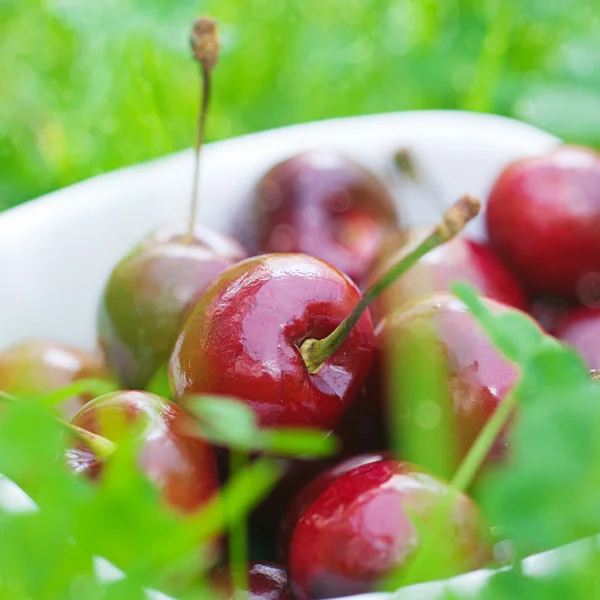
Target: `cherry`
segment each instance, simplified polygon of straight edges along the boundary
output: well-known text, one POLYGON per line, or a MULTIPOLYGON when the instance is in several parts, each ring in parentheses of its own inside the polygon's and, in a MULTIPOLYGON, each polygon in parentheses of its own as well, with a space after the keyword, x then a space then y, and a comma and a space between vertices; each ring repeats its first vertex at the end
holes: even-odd
POLYGON ((387 575, 399 569, 407 570, 418 555, 424 537, 437 527, 439 543, 437 548, 441 555, 426 576, 432 579, 446 577, 484 566, 491 558, 490 542, 477 506, 465 495, 455 491, 456 497, 449 496, 451 489, 445 482, 409 464, 392 460, 381 460, 359 466, 334 479, 318 497, 305 509, 294 528, 289 554, 289 570, 292 587, 298 600, 330 598, 369 592, 377 589, 387 575), (445 507, 448 512, 440 519, 440 512, 445 507))
POLYGON ((385 235, 398 228, 398 219, 392 197, 386 188, 370 171, 343 155, 330 150, 313 150, 290 158, 274 166, 259 182, 248 217, 244 219, 244 228, 249 220, 254 227, 246 232, 246 244, 252 253, 295 252, 311 254, 333 265, 348 275, 356 282, 361 282, 385 235))
POLYGON ((543 156, 520 160, 508 166, 497 179, 490 194, 486 218, 490 244, 527 289, 537 294, 555 294, 568 298, 578 298, 585 304, 591 295, 596 295, 600 276, 600 155, 589 149, 564 145, 543 156))
POLYGON ((162 498, 173 508, 184 513, 196 512, 219 490, 214 453, 209 443, 195 434, 191 417, 175 404, 153 394, 137 391, 121 391, 100 396, 85 405, 71 420, 71 425, 100 436, 101 446, 95 445, 95 439, 80 441, 67 451, 67 463, 72 472, 84 474, 93 479, 100 477, 105 463, 112 450, 110 446, 106 452, 105 441, 117 443, 126 435, 134 431, 142 437, 139 458, 140 468, 157 487, 162 498))
MULTIPOLYGON (((248 590, 245 590, 242 597, 248 600, 294 600, 290 589, 286 572, 280 565, 268 562, 254 562, 249 564, 247 578, 248 590)), ((211 586, 222 600, 234 599, 239 597, 234 592, 231 573, 229 567, 221 567, 212 573, 210 579, 211 586)))
POLYGON ((596 370, 600 369, 600 308, 581 307, 577 307, 568 312, 558 323, 555 328, 555 335, 561 340, 576 349, 590 368, 596 370))
MULTIPOLYGON (((517 368, 500 354, 464 304, 454 296, 447 294, 437 294, 415 302, 381 321, 376 331, 376 357, 373 375, 369 380, 374 396, 383 395, 380 405, 384 411, 395 409, 404 426, 424 434, 436 436, 440 428, 448 428, 452 431, 455 449, 448 448, 449 455, 454 449, 456 461, 465 456, 480 431, 510 390, 515 386, 518 376, 517 368), (415 405, 411 390, 404 386, 403 370, 416 368, 413 359, 426 361, 422 367, 431 371, 429 378, 433 380, 444 402, 441 410, 424 398, 422 405, 415 405)), ((489 455, 489 459, 499 459, 505 455, 507 442, 504 434, 498 437, 489 455)), ((507 306, 483 297, 484 304, 494 312, 507 310, 507 306)), ((402 432, 392 431, 393 435, 402 437, 402 432)), ((394 426, 399 424, 393 418, 394 426)))
POLYGON ((278 551, 283 562, 287 562, 287 554, 294 528, 304 512, 321 494, 334 481, 349 471, 361 465, 383 460, 389 456, 385 453, 371 453, 351 457, 337 463, 322 471, 305 485, 296 495, 292 502, 288 506, 284 516, 281 521, 278 551))
MULTIPOLYGON (((17 344, 0 353, 0 390, 13 396, 25 399, 58 390, 80 379, 94 378, 110 380, 111 376, 100 358, 97 354, 67 345, 43 341, 30 341, 17 344)), ((61 403, 57 408, 60 416, 69 420, 91 397, 85 394, 73 397, 61 403)))
MULTIPOLYGON (((405 302, 436 292, 445 292, 450 290, 451 284, 458 280, 466 282, 474 287, 483 295, 526 311, 529 306, 528 299, 516 280, 486 244, 459 236, 426 254, 402 279, 398 281, 373 304, 371 311, 375 322, 405 302)), ((399 240, 396 236, 389 244, 393 248, 385 248, 372 267, 368 281, 373 282, 384 271, 414 248, 425 237, 427 230, 417 229, 409 232, 399 240)))
POLYGON ((159 369, 167 361, 187 312, 202 294, 211 280, 228 266, 245 257, 245 252, 237 242, 220 234, 197 225, 196 218, 200 152, 204 134, 204 125, 210 93, 210 73, 216 62, 218 47, 214 20, 204 18, 197 20, 192 37, 192 46, 203 73, 203 91, 196 145, 196 158, 190 217, 188 231, 166 230, 157 232, 141 243, 119 263, 111 275, 105 289, 99 317, 99 337, 107 362, 118 375, 122 384, 129 388, 145 388, 159 369))
POLYGON ((363 315, 340 349, 313 376, 307 369, 299 348, 308 337, 324 337, 332 332, 361 299, 358 289, 345 275, 316 258, 297 254, 271 254, 245 260, 229 268, 217 278, 195 306, 178 339, 171 359, 170 376, 176 401, 191 393, 223 394, 245 399, 255 411, 260 424, 266 426, 302 426, 332 428, 342 413, 356 395, 370 367, 373 349, 373 328, 368 314, 363 315))
POLYGON ((465 196, 449 209, 443 221, 419 247, 405 257, 361 297, 350 279, 321 260, 302 254, 272 254, 251 258, 232 266, 216 278, 195 307, 183 328, 175 346, 170 363, 170 382, 176 401, 183 402, 188 394, 201 393, 230 395, 245 399, 256 412, 259 423, 266 426, 302 426, 331 429, 358 393, 370 367, 373 351, 373 329, 367 307, 380 293, 426 252, 457 234, 478 211, 479 202, 465 196))

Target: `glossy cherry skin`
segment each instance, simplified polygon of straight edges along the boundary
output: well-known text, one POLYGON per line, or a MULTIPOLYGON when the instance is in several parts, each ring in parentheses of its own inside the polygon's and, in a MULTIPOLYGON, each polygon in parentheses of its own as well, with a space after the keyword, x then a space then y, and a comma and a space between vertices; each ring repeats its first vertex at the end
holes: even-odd
POLYGON ((341 154, 328 150, 315 150, 295 156, 276 165, 260 180, 249 213, 250 227, 247 245, 254 253, 295 252, 311 254, 331 264, 359 282, 363 279, 385 236, 398 227, 398 218, 391 195, 383 184, 373 173, 341 154))
POLYGON ((289 571, 292 588, 298 600, 332 598, 374 591, 392 570, 407 567, 419 549, 422 537, 435 522, 439 523, 440 550, 447 553, 428 574, 432 579, 446 577, 484 566, 492 558, 488 534, 476 505, 463 493, 449 503, 449 514, 442 520, 436 517, 450 490, 446 483, 409 464, 391 460, 366 463, 349 471, 337 478, 305 509, 294 530, 289 553, 289 571), (423 529, 418 530, 415 516, 423 529))
POLYGON ((564 316, 558 323, 555 329, 555 336, 578 351, 590 369, 600 370, 600 308, 577 307, 573 309, 564 316))
MULTIPOLYGON (((382 394, 382 410, 389 411, 393 401, 405 425, 431 431, 444 427, 452 428, 455 441, 454 453, 457 462, 464 457, 482 428, 506 395, 516 384, 518 377, 517 368, 500 354, 464 304, 451 294, 437 294, 420 300, 384 319, 378 326, 376 332, 376 355, 373 376, 368 379, 374 396, 382 394), (428 402, 425 398, 422 413, 406 395, 411 392, 403 386, 402 369, 410 368, 397 363, 403 357, 415 355, 421 343, 428 343, 427 354, 432 373, 437 373, 442 379, 440 390, 448 408, 446 415, 453 420, 449 423, 443 412, 428 415, 428 402)), ((506 453, 507 441, 504 433, 497 440, 490 454, 490 459, 503 457, 506 453)), ((484 304, 494 312, 508 310, 506 306, 483 297, 484 304)), ((389 432, 400 437, 402 432, 389 432)))
MULTIPOLYGON (((459 236, 432 250, 423 257, 372 305, 371 312, 375 322, 401 306, 402 304, 436 292, 448 292, 455 281, 463 281, 475 287, 482 295, 526 311, 529 306, 528 298, 515 278, 507 269, 487 244, 459 236)), ((417 246, 431 231, 427 229, 415 229, 401 237, 393 236, 383 248, 371 271, 364 288, 373 283, 392 265, 396 263, 417 246)))
POLYGON ((287 562, 287 555, 294 528, 304 512, 332 483, 344 474, 362 465, 380 461, 391 457, 390 453, 370 453, 351 457, 333 464, 323 470, 303 487, 288 506, 280 525, 278 552, 282 562, 287 562))
POLYGON ((600 281, 600 154, 586 148, 563 146, 544 156, 517 161, 506 168, 495 182, 488 201, 486 219, 490 245, 527 289, 536 294, 553 293, 568 298, 578 298, 585 304, 590 293, 597 294, 600 281))
MULTIPOLYGON (((177 405, 157 395, 139 391, 121 391, 99 397, 85 405, 72 419, 72 424, 107 438, 118 443, 121 436, 130 434, 134 427, 142 427, 137 434, 142 436, 139 458, 140 468, 157 487, 161 496, 169 506, 183 513, 191 513, 200 509, 219 490, 214 453, 209 443, 195 434, 191 417, 177 405)), ((105 463, 83 444, 79 443, 67 451, 67 463, 72 472, 84 474, 93 479, 100 477, 105 463)))
POLYGON ((194 241, 186 243, 183 235, 169 230, 159 232, 143 242, 119 263, 112 273, 106 286, 99 314, 99 340, 108 364, 118 374, 121 384, 128 388, 144 388, 159 368, 167 362, 188 310, 202 294, 211 280, 226 268, 245 256, 243 249, 234 241, 213 231, 197 227, 194 241))
POLYGON ((231 267, 216 278, 193 310, 178 338, 170 363, 170 380, 175 399, 184 403, 186 395, 195 393, 220 394, 238 397, 246 401, 255 412, 262 426, 304 426, 331 430, 358 393, 371 364, 374 338, 370 315, 364 314, 341 346, 313 376, 308 371, 298 349, 306 338, 324 338, 347 316, 359 301, 360 293, 348 277, 319 259, 299 254, 271 254, 248 259, 231 267))
MULTIPOLYGON (((253 562, 248 565, 248 589, 243 597, 249 600, 294 600, 288 581, 288 577, 284 568, 274 563, 266 562, 253 562)), ((225 566, 211 573, 210 582, 218 598, 222 600, 235 600, 236 596, 233 587, 230 569, 225 566)))
MULTIPOLYGON (((111 380, 112 377, 98 354, 64 344, 42 341, 21 342, 0 352, 0 390, 23 399, 51 392, 71 384, 80 379, 93 378, 111 380)), ((61 418, 70 419, 91 397, 86 395, 80 395, 66 400, 56 407, 61 418)))

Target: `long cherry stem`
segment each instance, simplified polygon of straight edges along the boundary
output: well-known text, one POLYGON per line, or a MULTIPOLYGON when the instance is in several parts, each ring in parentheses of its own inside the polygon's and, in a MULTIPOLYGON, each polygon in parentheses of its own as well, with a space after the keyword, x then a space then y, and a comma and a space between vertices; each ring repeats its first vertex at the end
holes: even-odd
POLYGON ((369 305, 387 288, 391 285, 408 270, 423 256, 431 250, 456 236, 465 226, 468 222, 478 214, 481 204, 476 198, 467 195, 461 198, 444 213, 443 220, 415 249, 408 253, 367 290, 355 308, 329 336, 319 340, 312 338, 305 340, 300 347, 300 351, 308 370, 312 374, 317 373, 324 363, 333 353, 337 351, 369 305))
POLYGON ((190 41, 194 56, 200 65, 201 89, 201 99, 198 117, 197 132, 195 144, 195 161, 188 230, 186 237, 186 242, 191 243, 194 238, 194 231, 198 208, 198 197, 200 170, 200 156, 205 134, 205 125, 211 94, 211 72, 215 65, 217 60, 219 48, 216 25, 216 20, 203 17, 195 22, 190 41))
POLYGON ((394 165, 399 172, 407 177, 416 184, 424 186, 428 190, 429 194, 440 213, 444 212, 445 206, 442 195, 439 189, 435 184, 430 176, 428 176, 420 161, 417 158, 414 153, 407 148, 403 148, 396 151, 394 155, 394 165))

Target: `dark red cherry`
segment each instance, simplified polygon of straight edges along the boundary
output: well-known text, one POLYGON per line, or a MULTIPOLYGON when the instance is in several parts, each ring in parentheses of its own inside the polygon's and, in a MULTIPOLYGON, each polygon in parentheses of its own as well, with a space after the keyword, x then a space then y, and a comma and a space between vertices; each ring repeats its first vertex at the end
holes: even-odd
MULTIPOLYGON (((249 563, 247 577, 248 589, 243 597, 248 600, 293 600, 293 596, 289 586, 286 571, 280 566, 274 563, 264 562, 249 563)), ((212 573, 209 582, 220 600, 234 600, 239 597, 235 593, 232 580, 231 572, 229 567, 221 567, 212 573)))
POLYGON ((144 241, 118 264, 112 273, 105 288, 99 315, 99 340, 108 364, 118 375, 122 386, 130 388, 144 388, 156 372, 168 359, 188 310, 200 297, 213 278, 229 266, 244 257, 244 252, 237 243, 215 232, 196 226, 193 240, 187 241, 184 235, 172 230, 161 231, 144 241))
POLYGON ((385 186, 368 170, 341 154, 328 150, 315 150, 295 156, 276 165, 260 180, 246 220, 247 236, 241 237, 253 253, 290 252, 307 253, 322 259, 346 273, 356 282, 362 281, 385 236, 399 226, 393 199, 385 186))
MULTIPOLYGON (((101 436, 118 444, 123 435, 131 434, 135 427, 140 427, 136 434, 142 436, 139 458, 140 468, 157 487, 162 498, 173 508, 185 513, 198 511, 218 490, 218 484, 214 453, 210 444, 195 433, 191 417, 177 405, 153 394, 136 391, 121 391, 99 397, 85 405, 73 418, 71 424, 101 436)), ((103 466, 108 458, 100 458, 82 442, 78 442, 74 447, 67 451, 67 464, 73 472, 84 474, 94 479, 101 477, 103 466)))
POLYGON ((490 245, 526 288, 538 294, 555 294, 568 298, 576 298, 588 305, 591 296, 600 298, 600 154, 582 147, 563 146, 544 156, 520 160, 508 166, 497 179, 490 194, 486 216, 490 245))
POLYGON ((596 370, 600 369, 600 308, 577 307, 573 309, 564 316, 558 323, 555 328, 555 335, 562 341, 576 349, 585 361, 589 368, 596 370))
POLYGON ((385 460, 358 466, 335 479, 303 512, 293 532, 289 555, 289 571, 292 588, 298 600, 311 600, 340 597, 374 591, 392 571, 408 569, 419 551, 424 536, 434 535, 432 528, 439 527, 438 559, 427 573, 427 578, 442 578, 485 566, 492 556, 489 536, 477 507, 466 495, 460 493, 449 499, 450 488, 446 483, 407 463, 385 460), (448 512, 442 520, 439 512, 446 503, 448 512))
POLYGON ((287 562, 287 555, 293 531, 303 513, 333 482, 344 474, 362 465, 391 458, 387 453, 370 453, 351 457, 330 466, 307 483, 296 495, 289 505, 281 522, 278 548, 278 552, 283 562, 287 562))
MULTIPOLYGON (((482 428, 506 395, 516 384, 518 373, 517 368, 499 353, 468 309, 460 300, 450 294, 437 294, 417 301, 381 321, 376 331, 376 356, 373 375, 369 380, 373 395, 383 394, 382 405, 387 412, 394 406, 405 426, 431 434, 448 428, 453 431, 455 447, 447 452, 454 452, 456 462, 464 457, 482 428), (443 404, 434 406, 429 398, 414 400, 412 389, 405 383, 413 373, 411 359, 420 361, 419 368, 431 373, 430 377, 443 404)), ((506 453, 506 440, 503 434, 495 443, 489 458, 499 458, 506 453)), ((486 306, 494 312, 507 310, 506 306, 486 298, 481 298, 486 306)), ((389 431, 395 436, 403 436, 401 431, 389 431)), ((397 422, 388 418, 386 422, 397 422)))
MULTIPOLYGON (((448 292, 455 281, 462 281, 474 286, 482 295, 526 311, 529 305, 527 297, 514 277, 506 268, 487 244, 459 236, 427 253, 419 262, 380 297, 371 308, 372 316, 376 322, 405 303, 436 292, 448 292)), ((428 230, 418 229, 409 231, 404 237, 393 236, 388 244, 384 245, 378 259, 372 267, 367 283, 372 284, 392 264, 397 262, 420 243, 427 236, 428 230)))
POLYGON ((325 361, 316 374, 309 373, 299 349, 305 340, 328 336, 352 310, 361 298, 358 289, 345 275, 319 259, 300 254, 272 254, 248 259, 229 268, 216 278, 191 313, 177 341, 170 363, 170 380, 176 400, 185 402, 185 395, 197 393, 222 394, 243 398, 254 410, 260 423, 265 426, 302 426, 331 429, 358 393, 371 364, 373 349, 373 329, 368 313, 364 314, 337 351, 325 361))
MULTIPOLYGON (((98 353, 88 351, 63 344, 43 341, 30 341, 20 343, 10 347, 0 353, 0 390, 22 399, 45 394, 64 387, 82 379, 93 378, 110 380, 112 378, 98 353)), ((63 402, 56 408, 62 418, 69 419, 87 402, 92 398, 88 395, 79 395, 63 402)))

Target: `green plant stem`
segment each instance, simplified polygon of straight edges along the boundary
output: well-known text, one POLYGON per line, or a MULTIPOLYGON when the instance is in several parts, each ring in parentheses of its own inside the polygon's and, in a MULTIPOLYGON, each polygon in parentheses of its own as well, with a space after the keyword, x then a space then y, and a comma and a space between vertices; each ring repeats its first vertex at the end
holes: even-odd
MULTIPOLYGON (((248 587, 247 552, 248 544, 248 539, 247 524, 245 520, 240 520, 230 519, 229 539, 230 569, 236 600, 245 600, 248 587)), ((233 476, 243 471, 247 466, 249 461, 249 457, 247 453, 239 450, 230 449, 230 475, 233 476)))
POLYGON ((299 349, 310 374, 316 374, 328 358, 337 351, 360 318, 371 303, 387 288, 391 285, 415 264, 422 257, 433 249, 456 236, 472 218, 478 214, 481 205, 478 200, 470 196, 463 196, 444 213, 443 220, 417 247, 407 254, 367 290, 355 308, 330 335, 320 340, 312 338, 305 340, 299 349))

